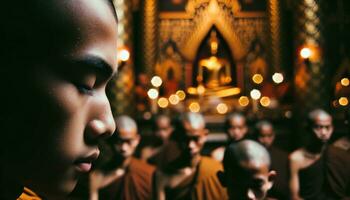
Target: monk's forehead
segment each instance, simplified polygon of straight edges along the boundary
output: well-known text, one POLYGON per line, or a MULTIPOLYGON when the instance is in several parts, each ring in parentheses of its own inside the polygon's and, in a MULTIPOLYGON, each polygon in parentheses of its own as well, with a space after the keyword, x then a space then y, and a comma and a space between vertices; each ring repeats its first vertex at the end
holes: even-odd
POLYGON ((242 171, 244 171, 248 173, 255 174, 268 173, 269 171, 269 167, 267 163, 259 161, 242 161, 239 163, 239 167, 240 167, 242 171))
POLYGON ((231 118, 230 119, 229 121, 231 126, 244 125, 245 125, 245 118, 241 116, 235 116, 231 118))
POLYGON ((116 20, 113 14, 112 9, 105 0, 49 0, 41 1, 35 0, 32 2, 37 2, 32 12, 35 12, 35 16, 25 19, 28 23, 33 24, 32 30, 36 35, 44 40, 57 41, 56 45, 73 44, 69 41, 79 41, 79 39, 84 38, 85 34, 93 33, 94 27, 102 31, 111 31, 110 26, 116 26, 116 20))
POLYGON ((122 139, 133 139, 137 137, 138 133, 137 134, 137 129, 133 128, 135 129, 120 129, 117 134, 118 134, 118 137, 122 139))

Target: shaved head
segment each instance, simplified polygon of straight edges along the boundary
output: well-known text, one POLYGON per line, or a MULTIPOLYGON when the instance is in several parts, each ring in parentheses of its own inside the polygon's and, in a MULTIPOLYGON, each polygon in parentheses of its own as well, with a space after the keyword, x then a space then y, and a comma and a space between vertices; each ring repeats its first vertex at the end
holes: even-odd
POLYGON ((229 167, 239 165, 244 162, 247 163, 253 163, 260 166, 263 165, 270 166, 270 157, 268 151, 260 144, 254 141, 250 140, 243 140, 243 141, 233 144, 232 144, 227 147, 225 151, 223 163, 224 163, 224 167, 229 167))
POLYGON ((196 113, 189 112, 182 115, 181 119, 183 122, 188 122, 188 124, 192 127, 190 128, 196 129, 201 128, 205 126, 205 121, 203 115, 196 113))
POLYGON ((265 198, 268 190, 273 186, 273 178, 276 174, 275 172, 269 170, 271 161, 269 154, 265 148, 260 144, 251 140, 244 140, 228 146, 225 151, 223 163, 225 171, 218 175, 222 185, 226 187, 230 200, 243 200, 247 199, 254 200, 261 200, 265 198))
POLYGON ((314 110, 313 110, 309 113, 308 118, 309 122, 314 123, 317 118, 328 119, 333 117, 330 114, 324 110, 320 109, 316 109, 314 110))
POLYGON ((136 130, 137 132, 137 125, 135 121, 131 118, 129 116, 123 115, 118 117, 115 120, 116 126, 119 131, 121 130, 128 131, 134 131, 136 130))
POLYGON ((109 142, 115 151, 116 155, 120 158, 122 158, 122 160, 130 158, 134 153, 139 143, 140 139, 140 135, 138 134, 137 125, 135 121, 130 117, 125 115, 122 115, 116 118, 115 117, 115 121, 117 129, 113 136, 109 139, 109 142))
POLYGON ((227 116, 225 123, 225 129, 227 134, 228 134, 230 142, 236 142, 241 140, 245 138, 246 134, 248 133, 248 129, 246 121, 246 117, 241 113, 235 112, 227 116))
POLYGON ((311 134, 308 135, 309 139, 320 144, 325 143, 329 140, 333 132, 333 127, 332 116, 328 113, 325 111, 321 109, 315 109, 310 112, 308 116, 308 122, 307 127, 311 134))

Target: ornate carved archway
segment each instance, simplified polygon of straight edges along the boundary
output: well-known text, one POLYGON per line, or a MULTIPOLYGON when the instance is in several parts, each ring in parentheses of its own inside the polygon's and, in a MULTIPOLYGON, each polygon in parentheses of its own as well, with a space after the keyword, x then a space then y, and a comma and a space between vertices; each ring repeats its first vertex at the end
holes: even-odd
POLYGON ((236 10, 232 7, 232 3, 230 0, 227 4, 231 3, 231 7, 226 7, 220 6, 218 0, 200 1, 207 6, 197 7, 196 11, 192 10, 194 15, 193 20, 195 23, 194 29, 184 42, 181 44, 181 48, 182 53, 186 59, 192 61, 196 58, 196 53, 201 43, 204 38, 208 33, 213 26, 217 27, 218 31, 220 32, 227 43, 231 51, 232 57, 236 62, 242 59, 246 53, 246 50, 244 49, 240 40, 237 36, 233 22, 233 17, 232 12, 236 10))

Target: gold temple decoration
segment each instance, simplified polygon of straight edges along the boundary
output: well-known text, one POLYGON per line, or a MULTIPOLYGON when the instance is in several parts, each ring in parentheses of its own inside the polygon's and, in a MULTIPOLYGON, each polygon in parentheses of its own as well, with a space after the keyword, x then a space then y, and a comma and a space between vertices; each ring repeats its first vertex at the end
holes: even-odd
POLYGON ((282 58, 284 52, 283 51, 283 47, 281 39, 283 38, 281 27, 281 4, 280 0, 268 0, 268 9, 270 34, 271 54, 271 61, 272 67, 275 71, 279 71, 287 66, 282 66, 282 60, 287 60, 282 58))
POLYGON ((297 18, 295 22, 295 26, 294 30, 297 30, 295 34, 295 40, 297 47, 295 54, 295 69, 294 84, 296 96, 296 100, 295 103, 298 116, 306 116, 306 112, 316 107, 327 108, 330 106, 330 82, 331 84, 330 76, 325 60, 326 56, 322 56, 324 40, 324 26, 322 18, 323 14, 321 9, 323 0, 300 0, 295 4, 296 8, 296 14, 297 18), (309 51, 308 53, 303 52, 305 58, 299 55, 302 49, 309 51))
POLYGON ((208 88, 212 88, 212 89, 229 84, 232 80, 231 75, 231 67, 229 62, 225 59, 219 58, 216 56, 219 44, 216 31, 214 30, 213 30, 210 35, 209 46, 210 46, 211 56, 208 58, 203 59, 199 61, 198 67, 198 71, 197 80, 199 85, 203 85, 204 84, 203 75, 204 71, 206 71, 208 75, 208 79, 205 85, 208 88), (222 68, 224 68, 224 69, 222 72, 222 68))
MULTIPOLYGON (((189 14, 194 15, 196 10, 202 7, 203 7, 203 5, 209 4, 211 0, 189 0, 187 6, 186 5, 186 10, 189 14)), ((236 13, 240 11, 242 9, 238 0, 218 0, 216 1, 220 4, 222 4, 227 8, 234 13, 236 13)))
POLYGON ((155 67, 158 54, 158 47, 157 43, 159 35, 158 32, 158 0, 144 0, 142 8, 143 10, 142 14, 143 16, 142 21, 143 19, 143 52, 142 56, 143 66, 146 72, 150 77, 153 75, 154 71, 154 67, 155 67))
MULTIPOLYGON (((132 114, 134 106, 133 97, 134 80, 133 65, 131 58, 123 61, 121 60, 119 61, 123 62, 123 69, 119 71, 118 75, 110 82, 108 86, 107 91, 111 104, 112 110, 114 115, 127 114, 132 114)), ((118 17, 118 57, 121 57, 120 53, 122 53, 122 49, 132 52, 132 26, 132 14, 131 10, 132 6, 130 0, 113 0, 118 17)))
POLYGON ((220 32, 227 43, 231 51, 232 56, 234 60, 238 60, 242 59, 245 54, 245 50, 242 46, 242 44, 240 40, 237 36, 234 25, 232 11, 224 8, 220 6, 218 0, 209 0, 205 1, 195 4, 204 6, 196 7, 193 8, 199 8, 194 12, 195 14, 193 20, 195 24, 191 32, 186 39, 180 46, 182 53, 188 60, 192 61, 195 59, 196 53, 199 47, 201 42, 205 37, 212 27, 215 26, 219 32, 220 32))

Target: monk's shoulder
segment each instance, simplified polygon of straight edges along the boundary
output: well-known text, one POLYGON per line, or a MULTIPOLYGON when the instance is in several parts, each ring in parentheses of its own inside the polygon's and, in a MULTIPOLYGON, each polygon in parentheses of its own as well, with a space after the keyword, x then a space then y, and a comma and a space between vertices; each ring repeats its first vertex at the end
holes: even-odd
POLYGON ((130 165, 130 169, 129 170, 135 173, 148 175, 152 175, 154 173, 155 169, 155 167, 154 166, 147 163, 146 162, 136 158, 132 158, 130 165))
POLYGON ((299 167, 305 162, 305 157, 302 149, 298 149, 294 151, 289 155, 289 161, 292 166, 299 167))
POLYGON ((216 177, 217 172, 221 170, 223 170, 223 168, 222 164, 218 161, 210 157, 204 156, 201 158, 200 169, 200 173, 206 177, 210 176, 214 176, 216 177))

